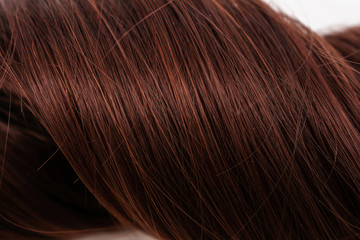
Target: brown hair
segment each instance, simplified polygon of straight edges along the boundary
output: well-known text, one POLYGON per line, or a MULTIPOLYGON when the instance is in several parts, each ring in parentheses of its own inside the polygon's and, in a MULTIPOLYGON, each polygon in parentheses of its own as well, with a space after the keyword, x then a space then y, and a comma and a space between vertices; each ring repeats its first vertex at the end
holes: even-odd
POLYGON ((128 1, 106 0, 1 0, 0 4, 1 114, 1 141, 0 238, 65 238, 85 231, 135 227, 161 239, 358 239, 360 232, 360 140, 359 75, 358 28, 324 37, 318 35, 286 15, 274 11, 260 0, 136 0, 128 1), (84 191, 90 191, 89 200, 84 200, 84 191))

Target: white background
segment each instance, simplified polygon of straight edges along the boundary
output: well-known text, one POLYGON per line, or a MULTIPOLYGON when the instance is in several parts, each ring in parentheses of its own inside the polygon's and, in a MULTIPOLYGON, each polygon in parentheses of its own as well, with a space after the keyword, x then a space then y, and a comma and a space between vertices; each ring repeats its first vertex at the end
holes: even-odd
MULTIPOLYGON (((287 13, 288 15, 293 16, 309 27, 313 30, 319 33, 325 33, 345 28, 347 26, 360 25, 360 0, 262 0, 268 3, 276 9, 280 9, 287 13)), ((122 234, 105 234, 95 235, 83 238, 80 240, 147 240, 152 239, 137 233, 131 233, 127 232, 122 234)))
POLYGON ((313 30, 322 33, 340 29, 349 26, 360 24, 360 0, 262 0, 268 3, 276 9, 280 9, 284 11, 289 15, 294 16, 313 30))

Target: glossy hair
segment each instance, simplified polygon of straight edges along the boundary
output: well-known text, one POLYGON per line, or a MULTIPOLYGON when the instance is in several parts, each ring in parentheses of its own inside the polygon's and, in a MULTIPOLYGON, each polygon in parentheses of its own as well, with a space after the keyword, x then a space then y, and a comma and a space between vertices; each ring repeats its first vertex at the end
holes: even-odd
POLYGON ((282 13, 276 12, 259 0, 43 0, 0 0, 1 142, 0 239, 15 239, 67 238, 89 231, 136 228, 160 239, 358 239, 360 232, 360 87, 358 69, 360 57, 358 28, 323 37, 282 13), (84 191, 88 192, 88 200, 84 200, 84 191))

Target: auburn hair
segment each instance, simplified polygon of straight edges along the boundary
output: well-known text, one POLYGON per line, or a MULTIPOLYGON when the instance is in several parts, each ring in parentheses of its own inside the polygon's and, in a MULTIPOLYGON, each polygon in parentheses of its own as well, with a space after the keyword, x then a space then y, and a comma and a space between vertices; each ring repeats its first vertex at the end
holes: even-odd
POLYGON ((121 229, 139 229, 159 239, 217 239, 360 239, 360 87, 359 76, 360 50, 360 28, 356 27, 324 36, 318 35, 296 20, 272 9, 259 0, 0 0, 0 60, 1 110, 0 133, 0 239, 67 239, 92 231, 107 231, 121 229))

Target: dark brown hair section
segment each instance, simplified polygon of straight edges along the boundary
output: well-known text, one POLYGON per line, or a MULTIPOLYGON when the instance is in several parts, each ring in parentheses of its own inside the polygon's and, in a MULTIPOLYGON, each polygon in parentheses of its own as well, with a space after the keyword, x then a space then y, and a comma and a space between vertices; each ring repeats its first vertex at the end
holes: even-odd
POLYGON ((114 227, 114 222, 88 191, 80 181, 75 182, 78 177, 71 168, 63 155, 59 152, 58 148, 29 112, 22 105, 20 99, 4 95, 1 99, 1 120, 6 119, 6 122, 0 121, 0 145, 1 159, 6 161, 1 163, 2 170, 0 206, 0 235, 1 239, 36 239, 66 237, 73 237, 94 231, 109 230, 114 227))
POLYGON ((356 69, 356 73, 359 74, 360 66, 360 27, 352 27, 341 31, 326 35, 325 37, 327 41, 337 49, 345 59, 348 64, 349 64, 356 69))
POLYGON ((101 0, 74 1, 70 0, 2 0, 0 6, 1 72, 3 121, 1 125, 2 140, 1 235, 8 239, 21 225, 25 236, 32 229, 45 229, 38 236, 62 238, 56 231, 70 232, 98 226, 114 228, 121 225, 136 227, 162 239, 358 239, 360 232, 360 139, 359 76, 354 67, 358 66, 357 39, 352 33, 321 37, 291 18, 276 12, 260 1, 238 0, 135 0, 131 1, 101 0), (95 198, 85 205, 82 199, 84 186, 73 184, 75 176, 95 198), (34 123, 24 126, 23 111, 27 111, 34 123), (18 115, 9 110, 17 107, 21 109, 18 115), (43 209, 36 204, 40 200, 45 204, 43 209), (108 214, 98 206, 96 201, 107 210, 108 214), (111 222, 110 215, 118 222, 111 222))

